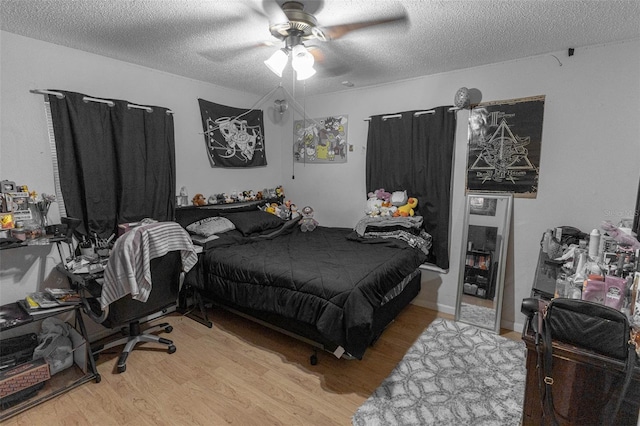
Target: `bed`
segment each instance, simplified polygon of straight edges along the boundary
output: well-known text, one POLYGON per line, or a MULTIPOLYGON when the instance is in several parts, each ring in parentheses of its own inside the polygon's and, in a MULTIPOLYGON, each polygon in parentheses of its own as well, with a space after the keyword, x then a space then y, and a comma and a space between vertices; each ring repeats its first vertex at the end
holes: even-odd
POLYGON ((195 242, 203 246, 198 263, 185 278, 185 285, 196 289, 205 299, 232 311, 306 341, 339 357, 362 359, 367 347, 373 343, 392 320, 420 291, 420 265, 426 260, 431 237, 420 229, 418 218, 404 221, 368 220, 354 229, 317 226, 312 232, 302 232, 295 219, 285 220, 257 208, 258 203, 244 203, 240 205, 217 205, 176 209, 176 220, 192 234, 195 242))

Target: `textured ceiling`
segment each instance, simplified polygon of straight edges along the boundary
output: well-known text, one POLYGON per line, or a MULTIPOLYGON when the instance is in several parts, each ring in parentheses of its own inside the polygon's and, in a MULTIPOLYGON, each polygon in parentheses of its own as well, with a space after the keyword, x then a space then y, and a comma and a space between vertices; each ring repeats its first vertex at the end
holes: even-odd
MULTIPOLYGON (((326 26, 396 15, 404 10, 408 18, 404 23, 381 25, 352 32, 341 38, 327 42, 315 40, 305 44, 320 46, 324 61, 317 65, 318 73, 306 82, 306 94, 326 93, 345 89, 341 82, 347 80, 360 87, 566 50, 573 46, 578 56, 580 47, 640 38, 640 1, 578 1, 558 0, 554 1, 420 0, 302 0, 309 11, 314 12, 320 25, 326 26)), ((0 0, 0 28, 5 31, 89 52, 242 91, 264 94, 281 81, 261 63, 283 44, 270 35, 263 0, 0 0), (276 42, 275 46, 264 46, 266 40, 276 42)), ((286 71, 282 80, 288 87, 292 84, 291 71, 286 71)))

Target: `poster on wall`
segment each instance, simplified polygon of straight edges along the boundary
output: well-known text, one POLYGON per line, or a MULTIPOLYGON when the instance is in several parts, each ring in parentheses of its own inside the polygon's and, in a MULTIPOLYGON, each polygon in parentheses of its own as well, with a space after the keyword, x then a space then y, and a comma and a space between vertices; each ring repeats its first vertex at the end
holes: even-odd
POLYGON ((514 197, 525 198, 536 198, 538 186, 541 146, 545 95, 533 97, 491 102, 479 104, 470 110, 469 125, 469 136, 466 176, 466 193, 480 192, 497 193, 513 193, 514 197))
POLYGON ((347 135, 348 115, 340 115, 314 119, 300 120, 294 121, 294 133, 295 139, 293 152, 294 162, 307 163, 347 163, 347 135))
POLYGON ((207 153, 212 167, 241 168, 267 166, 264 137, 263 110, 246 110, 217 104, 198 98, 199 103, 207 153))

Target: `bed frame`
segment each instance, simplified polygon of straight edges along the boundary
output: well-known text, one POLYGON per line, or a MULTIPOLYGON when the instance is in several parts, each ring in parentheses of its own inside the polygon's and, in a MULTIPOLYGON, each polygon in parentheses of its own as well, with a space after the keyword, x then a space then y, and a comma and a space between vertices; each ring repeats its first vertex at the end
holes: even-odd
MULTIPOLYGON (((232 302, 220 299, 206 293, 204 282, 204 272, 199 261, 184 278, 183 291, 188 294, 189 302, 183 302, 179 308, 188 313, 191 318, 211 328, 212 324, 208 317, 206 311, 206 306, 216 306, 311 345, 314 349, 309 359, 312 366, 318 363, 317 349, 332 353, 337 358, 356 359, 347 353, 333 342, 327 341, 317 330, 314 326, 296 321, 271 312, 260 311, 236 305, 232 302)), ((421 274, 419 268, 406 278, 402 291, 386 303, 374 310, 374 317, 370 345, 374 344, 385 329, 406 306, 417 296, 421 288, 421 274)), ((181 207, 176 209, 176 221, 184 227, 193 222, 211 215, 211 210, 222 211, 248 211, 273 200, 263 200, 231 204, 181 207)))

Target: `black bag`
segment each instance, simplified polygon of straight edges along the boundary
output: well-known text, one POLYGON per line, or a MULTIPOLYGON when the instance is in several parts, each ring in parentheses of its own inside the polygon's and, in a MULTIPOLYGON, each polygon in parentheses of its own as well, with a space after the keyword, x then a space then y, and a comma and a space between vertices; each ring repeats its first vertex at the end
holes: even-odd
POLYGON ((31 360, 35 349, 38 344, 37 334, 33 333, 23 335, 4 339, 0 345, 0 371, 31 360))
MULTIPOLYGON (((540 382, 544 416, 548 418, 553 425, 558 424, 553 403, 552 387, 553 383, 552 370, 552 341, 557 340, 583 348, 614 358, 625 361, 624 377, 619 398, 610 413, 603 413, 601 419, 604 425, 608 422, 614 423, 632 377, 636 359, 635 347, 630 338, 630 326, 627 318, 622 312, 607 306, 592 302, 574 299, 557 298, 546 304, 538 314, 538 331, 542 338, 542 345, 537 343, 538 355, 538 369, 540 373, 540 382)), ((610 392, 609 397, 614 393, 610 392)))
MULTIPOLYGON (((37 334, 33 333, 29 333, 24 335, 3 339, 0 345, 0 371, 32 360, 34 351, 38 344, 37 334)), ((4 410, 32 397, 41 389, 44 387, 45 383, 41 382, 11 394, 4 397, 0 398, 0 410, 4 410)))

